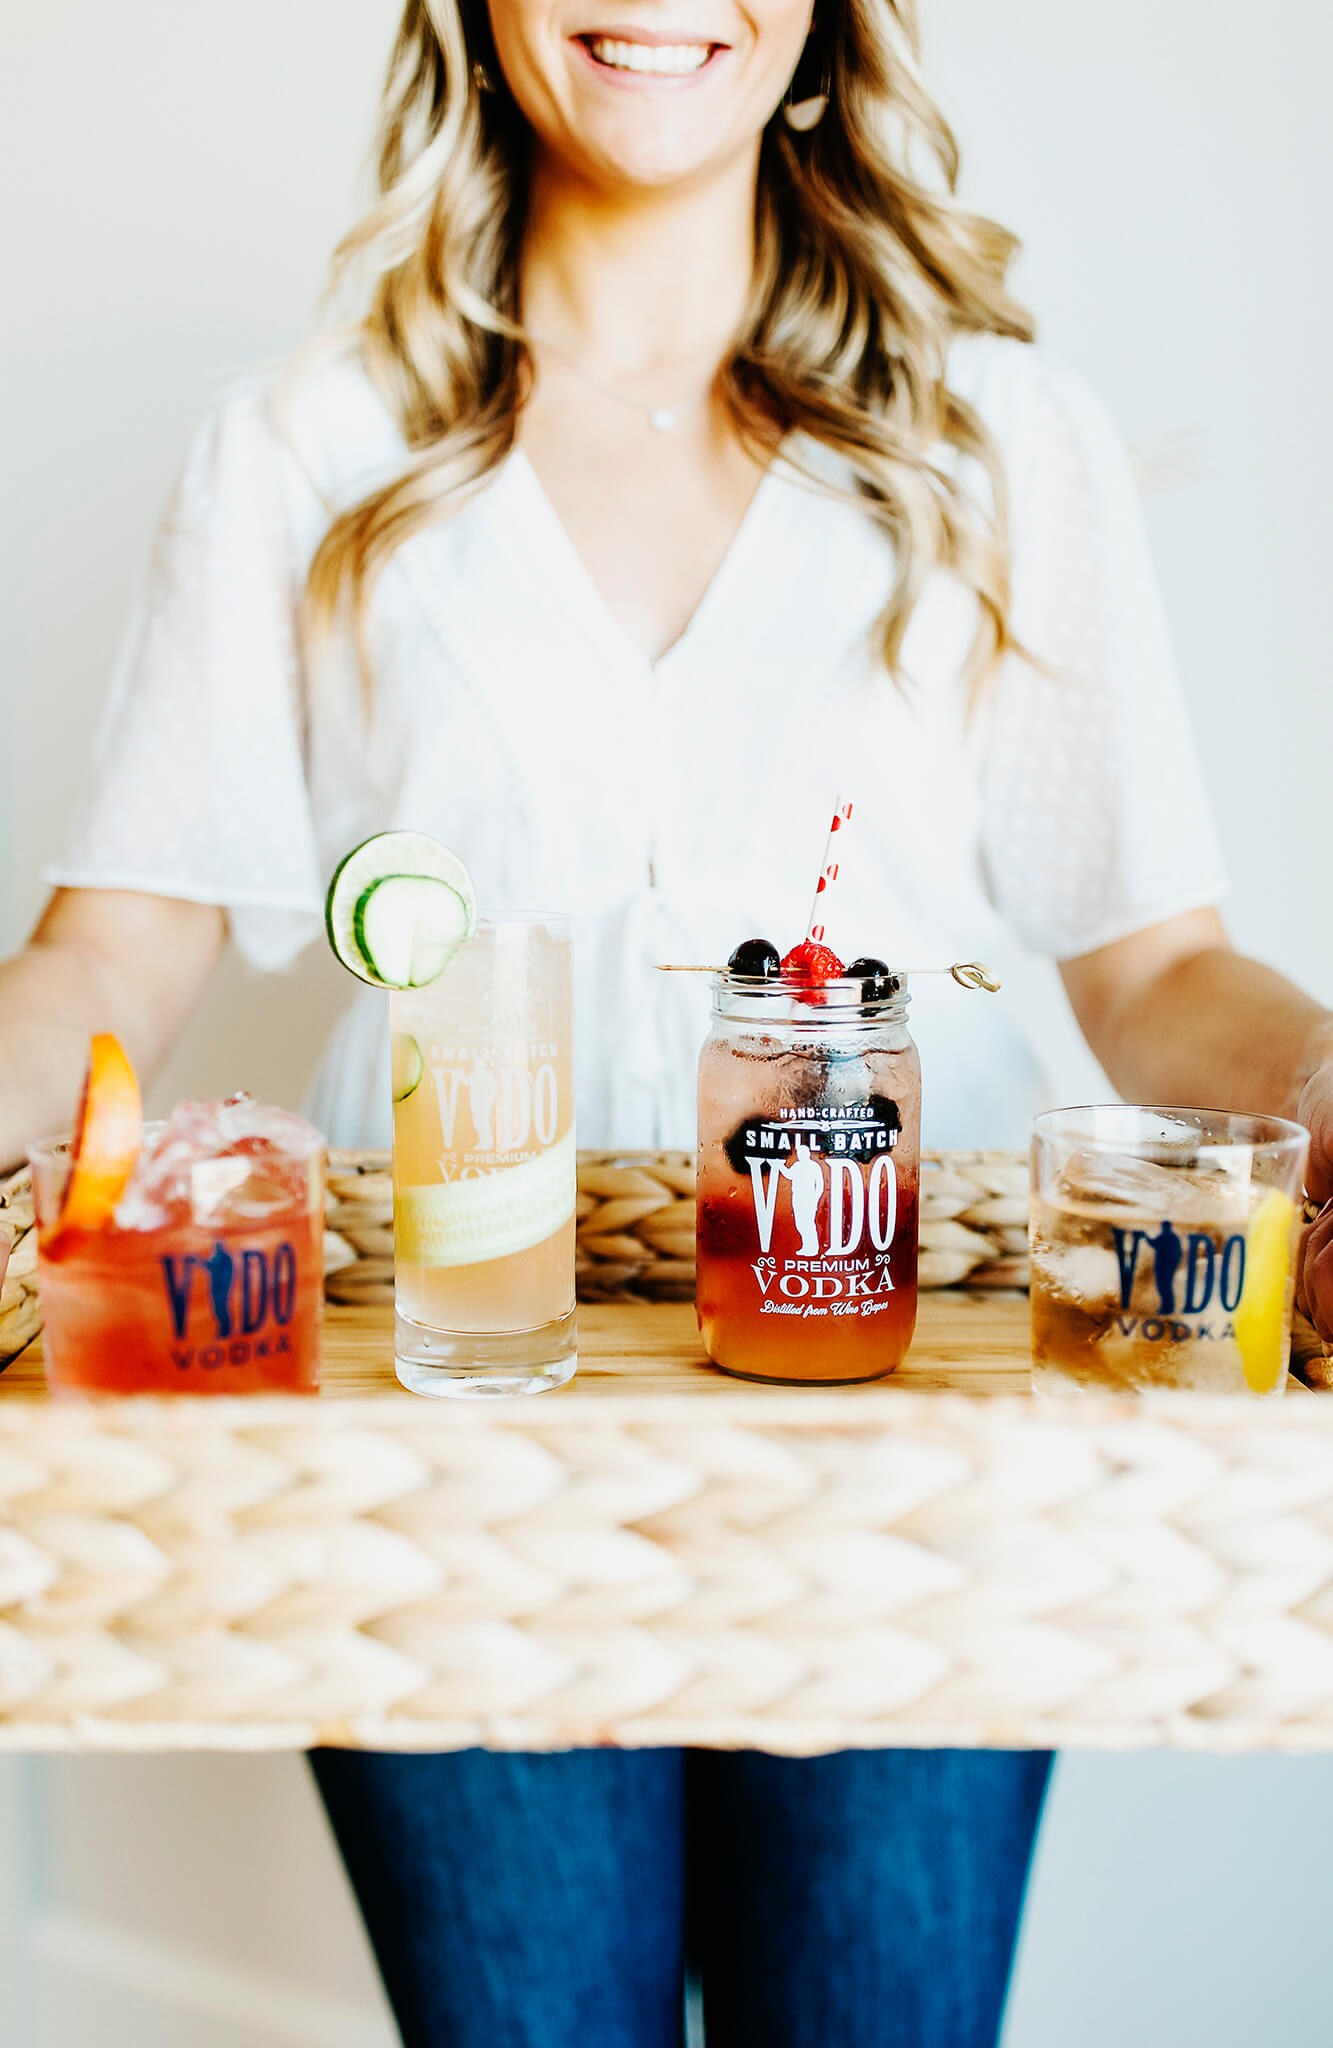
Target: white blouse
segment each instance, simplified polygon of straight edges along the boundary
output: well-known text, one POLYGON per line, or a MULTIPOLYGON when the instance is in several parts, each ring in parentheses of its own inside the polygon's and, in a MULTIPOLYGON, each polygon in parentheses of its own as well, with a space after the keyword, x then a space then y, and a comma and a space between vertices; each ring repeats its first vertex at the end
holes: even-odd
MULTIPOLYGON (((885 675, 870 632, 892 583, 892 546, 861 511, 822 494, 777 459, 686 632, 655 664, 631 645, 606 608, 523 453, 515 453, 459 510, 402 546, 378 584, 369 627, 374 679, 369 705, 348 648, 306 646, 299 611, 305 572, 332 513, 396 471, 406 452, 394 423, 355 362, 324 364, 292 385, 253 381, 223 396, 194 440, 117 667, 97 746, 96 786, 51 884, 140 890, 224 905, 236 946, 258 968, 282 968, 322 933, 323 890, 340 855, 374 831, 407 825, 435 834, 467 859, 484 907, 566 909, 575 920, 579 1138, 628 1145, 693 1143, 695 1055, 706 1024, 707 994, 692 977, 655 974, 657 960, 723 960, 740 938, 763 934, 785 951, 803 932, 833 796, 857 802, 827 936, 845 959, 865 952, 909 968, 977 957, 1003 965, 1015 944, 1068 959, 1220 896, 1225 886, 1127 462, 1103 412, 1079 381, 1033 347, 971 338, 955 347, 949 377, 997 436, 1009 480, 1014 630, 1041 665, 1008 658, 970 720, 959 675, 974 625, 974 600, 949 573, 933 574, 908 630, 905 687, 885 675)), ((1003 1003, 924 978, 913 985, 928 1140, 957 1144, 1014 1143, 1043 1096, 1039 1064, 1003 1003)), ((384 997, 362 989, 332 1034, 306 1106, 337 1144, 387 1143, 389 1098, 384 997)))

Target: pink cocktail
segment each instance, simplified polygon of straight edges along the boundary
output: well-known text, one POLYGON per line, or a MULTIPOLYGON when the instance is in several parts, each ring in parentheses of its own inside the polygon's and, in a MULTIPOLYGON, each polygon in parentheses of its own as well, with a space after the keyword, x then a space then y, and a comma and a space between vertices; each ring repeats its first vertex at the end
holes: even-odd
POLYGON ((96 1228, 72 1226, 60 1214, 70 1166, 68 1141, 46 1140, 30 1150, 37 1212, 39 1271, 48 1382, 53 1390, 104 1393, 314 1391, 319 1382, 322 1275, 324 1139, 302 1119, 239 1095, 224 1103, 181 1104, 164 1124, 145 1126, 143 1148, 111 1218, 96 1228))

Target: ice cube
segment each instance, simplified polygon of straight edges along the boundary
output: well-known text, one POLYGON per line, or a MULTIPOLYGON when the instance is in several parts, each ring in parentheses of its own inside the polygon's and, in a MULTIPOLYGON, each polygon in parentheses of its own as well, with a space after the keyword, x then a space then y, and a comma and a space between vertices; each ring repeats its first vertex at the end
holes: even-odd
POLYGON ((219 1102, 182 1102, 145 1142, 129 1184, 115 1212, 119 1228, 150 1231, 190 1219, 211 1226, 228 1221, 255 1222, 288 1206, 305 1192, 308 1160, 324 1146, 320 1133, 294 1113, 256 1102, 244 1093, 219 1102))
POLYGON ((306 1163, 261 1141, 246 1140, 253 1150, 195 1163, 191 1172, 191 1207, 196 1221, 211 1226, 232 1223, 256 1224, 289 1209, 306 1194, 306 1163))
POLYGON ((1192 1152, 1177 1165, 1135 1156, 1077 1152, 1066 1161, 1061 1177, 1061 1195, 1070 1202, 1131 1213, 1137 1218, 1222 1226, 1246 1219, 1250 1206, 1248 1157, 1205 1156, 1192 1152))
POLYGON ((191 1155, 188 1143, 173 1132, 169 1123, 148 1136, 142 1148, 130 1180, 115 1210, 116 1227, 126 1230, 150 1231, 162 1228, 170 1222, 186 1220, 189 1212, 188 1174, 191 1155))
POLYGON ((202 1222, 211 1222, 220 1218, 228 1208, 230 1197, 250 1180, 252 1170, 251 1162, 243 1156, 223 1156, 196 1161, 189 1170, 190 1204, 195 1220, 202 1222))
POLYGON ((1109 1311, 1119 1306, 1121 1283, 1118 1262, 1113 1250, 1091 1243, 1069 1245, 1034 1239, 1031 1252, 1032 1280, 1056 1297, 1094 1312, 1109 1311))
POLYGON ((827 1060, 819 1104, 832 1108, 854 1108, 869 1100, 874 1084, 870 1066, 864 1058, 856 1054, 836 1053, 827 1060))
POLYGON ((777 1116, 785 1110, 802 1112, 818 1107, 824 1102, 829 1083, 829 1062, 821 1050, 807 1052, 784 1051, 771 1065, 770 1076, 775 1085, 770 1099, 764 1101, 759 1114, 777 1116))
POLYGON ((282 1108, 257 1102, 243 1091, 217 1105, 202 1105, 207 1109, 217 1109, 219 1127, 226 1139, 226 1150, 248 1151, 264 1144, 291 1158, 307 1159, 324 1147, 323 1136, 302 1117, 282 1108))

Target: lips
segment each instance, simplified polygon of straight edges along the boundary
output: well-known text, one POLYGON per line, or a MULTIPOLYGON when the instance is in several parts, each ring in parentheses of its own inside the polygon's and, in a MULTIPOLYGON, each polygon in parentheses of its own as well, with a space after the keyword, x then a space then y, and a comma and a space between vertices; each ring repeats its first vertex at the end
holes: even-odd
POLYGON ((679 76, 688 75, 701 69, 712 53, 713 44, 687 43, 658 46, 598 36, 580 39, 596 61, 607 68, 632 71, 652 75, 679 76))
POLYGON ((591 30, 579 33, 572 39, 597 69, 625 82, 686 81, 703 71, 729 47, 697 33, 687 31, 641 31, 614 27, 603 30, 591 30))

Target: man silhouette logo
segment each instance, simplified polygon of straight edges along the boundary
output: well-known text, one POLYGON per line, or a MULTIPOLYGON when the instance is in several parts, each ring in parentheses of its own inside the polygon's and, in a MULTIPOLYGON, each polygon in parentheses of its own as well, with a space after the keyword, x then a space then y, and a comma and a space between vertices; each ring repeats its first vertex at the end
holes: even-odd
POLYGON ((1162 1317, 1175 1315, 1175 1278, 1183 1256, 1184 1247, 1180 1236, 1168 1221, 1164 1221, 1158 1233, 1145 1241, 1153 1248, 1155 1278, 1162 1317))
POLYGON ((463 1078, 468 1092, 470 1112, 479 1150, 491 1152, 494 1148, 493 1122, 497 1092, 495 1076, 483 1061, 479 1050, 473 1049, 473 1067, 463 1078))
POLYGON ((816 1256, 820 1249, 816 1225, 817 1210, 824 1191, 824 1176, 823 1169, 806 1144, 798 1137, 794 1157, 777 1171, 790 1181, 793 1217, 800 1236, 799 1251, 804 1258, 816 1256))
POLYGON ((213 1251, 207 1260, 202 1262, 207 1275, 218 1338, 229 1338, 232 1333, 230 1298, 235 1271, 235 1262, 222 1240, 217 1240, 213 1251))

